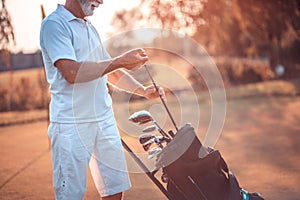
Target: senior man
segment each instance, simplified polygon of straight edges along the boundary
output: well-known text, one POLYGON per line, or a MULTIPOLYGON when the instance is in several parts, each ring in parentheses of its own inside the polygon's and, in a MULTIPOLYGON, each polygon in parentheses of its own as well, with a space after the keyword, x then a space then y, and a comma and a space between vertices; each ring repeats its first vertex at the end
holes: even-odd
POLYGON ((50 124, 48 130, 48 134, 51 140, 52 152, 53 182, 56 199, 78 200, 83 198, 86 188, 86 175, 89 165, 94 182, 101 198, 109 200, 122 199, 122 192, 130 188, 130 182, 120 139, 113 113, 111 97, 108 92, 107 83, 114 84, 121 80, 122 89, 149 98, 159 97, 153 86, 145 87, 129 75, 126 71, 143 65, 148 59, 146 52, 142 49, 131 50, 117 57, 111 58, 103 46, 98 33, 91 23, 86 17, 93 15, 94 11, 104 1, 100 0, 66 0, 65 5, 58 5, 56 10, 43 20, 40 33, 40 41, 47 79, 50 85, 51 98, 50 107, 50 124))

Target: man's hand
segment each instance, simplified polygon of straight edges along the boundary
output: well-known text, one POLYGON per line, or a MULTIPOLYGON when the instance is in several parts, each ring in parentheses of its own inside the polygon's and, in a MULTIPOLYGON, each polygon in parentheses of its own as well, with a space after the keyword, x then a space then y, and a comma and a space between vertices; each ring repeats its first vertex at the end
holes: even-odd
POLYGON ((139 48, 140 49, 134 49, 124 53, 116 58, 114 62, 115 65, 120 66, 128 70, 132 70, 133 69, 141 66, 147 62, 148 61, 148 57, 145 51, 144 50, 139 48))
POLYGON ((166 100, 166 98, 164 90, 162 87, 158 86, 159 94, 156 90, 155 86, 152 85, 150 86, 145 87, 142 95, 147 98, 150 99, 156 98, 160 96, 165 100, 166 100))

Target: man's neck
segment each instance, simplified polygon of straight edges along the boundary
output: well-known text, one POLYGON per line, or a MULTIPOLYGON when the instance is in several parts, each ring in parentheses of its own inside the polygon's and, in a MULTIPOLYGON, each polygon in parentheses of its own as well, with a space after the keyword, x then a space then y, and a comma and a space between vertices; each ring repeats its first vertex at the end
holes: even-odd
POLYGON ((66 2, 64 6, 67 10, 71 12, 74 16, 78 18, 85 19, 86 16, 85 15, 78 1, 79 0, 66 0, 66 2))

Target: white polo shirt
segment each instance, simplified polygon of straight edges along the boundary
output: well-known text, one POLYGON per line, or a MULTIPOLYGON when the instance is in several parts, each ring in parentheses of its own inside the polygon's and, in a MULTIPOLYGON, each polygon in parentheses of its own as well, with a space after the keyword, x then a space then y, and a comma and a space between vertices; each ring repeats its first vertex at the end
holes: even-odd
POLYGON ((40 34, 40 42, 46 73, 47 80, 50 85, 51 98, 50 107, 50 121, 62 123, 78 123, 102 121, 112 116, 112 103, 110 95, 108 94, 107 81, 107 76, 89 82, 72 84, 68 83, 62 75, 54 65, 55 62, 60 59, 68 59, 80 62, 85 61, 97 61, 110 58, 103 46, 100 38, 96 30, 90 22, 76 17, 61 5, 58 5, 56 10, 43 21, 40 34))

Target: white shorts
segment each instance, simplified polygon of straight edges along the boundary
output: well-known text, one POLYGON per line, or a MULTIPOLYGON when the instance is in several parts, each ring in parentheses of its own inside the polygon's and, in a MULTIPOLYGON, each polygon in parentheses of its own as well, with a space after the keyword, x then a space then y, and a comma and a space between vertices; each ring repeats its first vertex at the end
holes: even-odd
POLYGON ((52 146, 53 181, 56 198, 60 200, 66 199, 71 200, 82 200, 86 189, 86 177, 88 166, 90 166, 91 173, 97 189, 101 197, 107 196, 122 192, 130 188, 130 182, 120 136, 114 121, 114 119, 103 122, 88 123, 70 124, 52 123, 49 125, 48 134, 51 140, 52 146))

